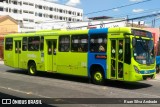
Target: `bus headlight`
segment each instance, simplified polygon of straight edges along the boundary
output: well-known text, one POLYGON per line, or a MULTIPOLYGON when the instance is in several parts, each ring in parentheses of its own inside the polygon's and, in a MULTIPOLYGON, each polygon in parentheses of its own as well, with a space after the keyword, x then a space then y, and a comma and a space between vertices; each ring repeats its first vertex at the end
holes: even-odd
POLYGON ((134 68, 137 73, 139 73, 139 69, 134 65, 134 68))

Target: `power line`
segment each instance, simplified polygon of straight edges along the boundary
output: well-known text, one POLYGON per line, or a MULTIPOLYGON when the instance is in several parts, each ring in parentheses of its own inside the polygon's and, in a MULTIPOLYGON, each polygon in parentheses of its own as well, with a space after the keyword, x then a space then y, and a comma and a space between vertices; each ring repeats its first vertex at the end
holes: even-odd
MULTIPOLYGON (((127 19, 125 19, 114 21, 109 22, 105 23, 102 24, 108 24, 121 22, 126 21, 131 21, 141 19, 148 18, 149 16, 149 18, 153 17, 158 16, 160 15, 160 13, 154 13, 156 14, 151 14, 143 16, 133 18, 127 19)), ((88 25, 85 26, 73 27, 76 28, 88 27, 88 25)), ((93 24, 93 26, 96 25, 101 25, 102 23, 98 24, 93 24)), ((6 24, 9 25, 14 25, 12 24, 6 24)), ((53 23, 51 22, 46 22, 49 23, 53 23)), ((4 26, 2 25, 0 25, 0 26, 4 26)), ((160 18, 156 19, 157 20, 160 18)))
MULTIPOLYGON (((84 14, 83 13, 83 17, 84 15, 88 15, 102 12, 107 11, 114 10, 115 9, 122 8, 134 5, 147 2, 151 1, 153 0, 145 0, 143 1, 142 1, 130 4, 125 5, 112 8, 103 10, 96 11, 84 14)), ((73 16, 71 16, 71 18, 76 17, 80 17, 75 15, 73 16)))
MULTIPOLYGON (((139 19, 141 19, 149 17, 159 16, 160 14, 160 13, 155 13, 157 14, 152 14, 138 17, 128 19, 124 19, 116 21, 115 21, 104 23, 102 24, 108 24, 121 22, 126 21, 131 21, 139 19)), ((81 26, 77 27, 73 27, 76 28, 89 27, 87 26, 81 26)), ((99 24, 93 24, 93 26, 96 25, 101 25, 101 23, 99 24)))
POLYGON ((146 1, 142 1, 130 4, 125 5, 112 8, 104 10, 103 10, 92 12, 85 14, 83 15, 88 15, 102 12, 107 11, 113 10, 116 9, 130 6, 142 3, 151 1, 153 0, 144 0, 146 1))
MULTIPOLYGON (((150 19, 151 17, 159 16, 160 15, 160 13, 155 13, 155 14, 149 14, 150 15, 140 16, 140 17, 130 18, 130 19, 122 19, 122 20, 118 20, 118 21, 112 21, 112 22, 103 23, 103 24, 110 24, 110 23, 123 22, 123 21, 132 21, 133 20, 143 19, 149 17, 150 19)), ((94 25, 101 25, 101 24, 94 24, 94 25)), ((46 22, 46 23, 52 23, 52 22, 46 22)), ((13 24, 7 24, 7 25, 13 25, 13 24)), ((80 27, 86 27, 86 26, 80 26, 80 27)), ((4 25, 0 25, 0 26, 4 26, 4 25)), ((157 19, 158 20, 158 19, 157 19)), ((57 23, 57 22, 56 22, 57 23)), ((15 25, 15 24, 14 24, 15 25)))
MULTIPOLYGON (((130 4, 125 5, 112 8, 104 10, 103 10, 92 12, 85 14, 83 15, 88 15, 102 12, 107 11, 109 11, 115 9, 122 8, 134 5, 147 2, 151 1, 153 0, 144 0, 146 1, 142 1, 130 4)), ((71 16, 71 18, 75 17, 79 17, 77 16, 73 15, 75 16, 71 16)), ((65 21, 56 21, 59 22, 67 22, 65 21)), ((55 22, 55 21, 54 20, 54 22, 55 22)))
POLYGON ((113 17, 120 17, 133 16, 141 14, 149 13, 153 12, 152 13, 156 11, 157 11, 160 12, 159 9, 160 11, 160 8, 155 8, 153 9, 148 9, 143 12, 136 13, 130 14, 132 13, 128 13, 116 15, 113 17))
MULTIPOLYGON (((144 0, 146 1, 142 1, 130 4, 125 5, 112 8, 106 10, 102 10, 89 13, 83 15, 87 15, 101 12, 106 11, 113 10, 114 9, 121 8, 134 5, 146 2, 153 1, 151 0, 144 0)), ((67 22, 65 21, 53 21, 56 22, 67 22)), ((74 17, 80 17, 78 16, 71 16, 71 18, 74 17)), ((43 21, 43 23, 44 23, 44 22, 43 21)))

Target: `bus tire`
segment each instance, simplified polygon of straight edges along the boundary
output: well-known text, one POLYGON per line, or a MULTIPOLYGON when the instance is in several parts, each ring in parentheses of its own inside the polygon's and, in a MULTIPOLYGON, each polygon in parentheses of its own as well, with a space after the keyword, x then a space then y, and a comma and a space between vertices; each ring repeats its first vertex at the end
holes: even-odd
POLYGON ((31 62, 30 64, 29 62, 28 69, 28 74, 31 75, 36 75, 37 73, 36 66, 35 62, 31 62))
POLYGON ((104 75, 102 71, 103 70, 97 69, 93 71, 91 75, 91 80, 93 84, 100 85, 104 85, 104 75))

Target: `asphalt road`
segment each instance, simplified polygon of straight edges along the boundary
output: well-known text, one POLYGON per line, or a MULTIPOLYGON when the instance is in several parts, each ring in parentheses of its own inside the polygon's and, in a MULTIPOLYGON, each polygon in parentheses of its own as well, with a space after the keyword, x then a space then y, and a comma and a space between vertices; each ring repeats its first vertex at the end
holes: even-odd
MULTIPOLYGON (((27 99, 31 99, 33 101, 41 101, 42 105, 41 104, 37 105, 33 105, 23 104, 23 107, 24 106, 31 107, 29 106, 48 107, 52 106, 59 107, 102 107, 116 107, 114 106, 119 107, 121 106, 126 107, 130 106, 131 107, 152 107, 150 106, 156 107, 160 106, 160 80, 159 76, 158 75, 156 79, 132 83, 129 83, 117 81, 107 81, 105 85, 104 86, 100 86, 92 84, 88 82, 88 79, 79 77, 75 77, 48 73, 39 73, 38 76, 30 76, 26 74, 26 71, 22 70, 14 69, 6 66, 2 64, 0 64, 0 99, 12 99, 11 102, 14 98, 16 102, 12 102, 16 104, 18 100, 24 101, 24 102, 29 100, 27 99), (123 105, 124 101, 128 103, 132 103, 136 101, 140 101, 137 103, 140 103, 145 100, 149 100, 153 101, 153 100, 157 101, 158 104, 153 104, 155 103, 149 104, 124 104, 123 105), (143 98, 141 99, 136 99, 138 98, 143 98), (127 98, 132 98, 130 99, 127 98), (147 99, 144 98, 149 98, 147 99), (113 103, 118 103, 116 104, 113 103)), ((12 105, 5 105, 7 104, 3 105, 0 105, 0 106, 4 107, 11 106, 12 105)), ((15 105, 13 103, 12 106, 22 106, 21 104, 15 105)), ((23 102, 18 102, 21 103, 23 102)))

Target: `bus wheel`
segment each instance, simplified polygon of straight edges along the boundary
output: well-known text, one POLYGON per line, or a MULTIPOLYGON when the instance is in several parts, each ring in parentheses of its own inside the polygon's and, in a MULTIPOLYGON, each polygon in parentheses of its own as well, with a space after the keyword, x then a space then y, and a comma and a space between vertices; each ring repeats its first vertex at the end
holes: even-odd
POLYGON ((36 65, 34 62, 31 62, 28 66, 28 74, 32 75, 36 75, 37 74, 36 65))
POLYGON ((104 76, 102 72, 103 71, 97 70, 93 72, 92 73, 91 79, 93 83, 99 85, 103 85, 104 83, 104 76))

